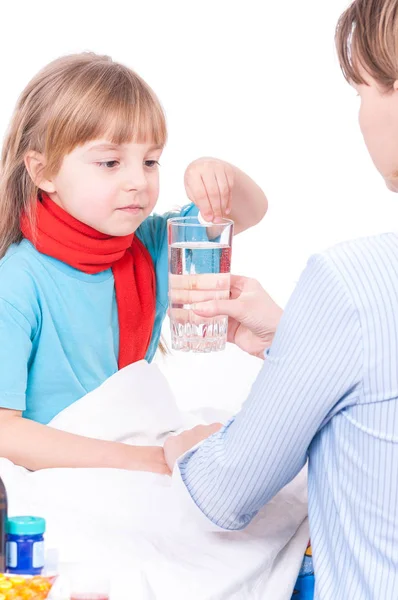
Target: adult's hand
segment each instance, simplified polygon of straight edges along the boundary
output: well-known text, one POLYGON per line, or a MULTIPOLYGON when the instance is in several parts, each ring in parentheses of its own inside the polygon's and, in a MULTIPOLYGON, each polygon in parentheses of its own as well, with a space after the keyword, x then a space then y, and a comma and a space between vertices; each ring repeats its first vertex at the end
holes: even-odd
POLYGON ((235 344, 243 350, 255 356, 264 358, 264 352, 271 344, 283 311, 272 299, 257 280, 240 276, 231 275, 231 290, 230 299, 221 299, 198 303, 191 307, 198 316, 211 317, 224 315, 229 316, 228 341, 235 344))

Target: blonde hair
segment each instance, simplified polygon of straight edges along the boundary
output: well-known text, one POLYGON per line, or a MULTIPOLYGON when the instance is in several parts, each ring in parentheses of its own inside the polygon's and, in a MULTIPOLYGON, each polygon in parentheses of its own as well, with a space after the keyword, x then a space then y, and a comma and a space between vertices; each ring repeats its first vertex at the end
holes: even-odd
POLYGON ((110 57, 87 53, 60 57, 42 69, 30 82, 20 96, 3 145, 0 169, 0 259, 12 243, 21 241, 20 219, 22 212, 33 215, 33 207, 38 191, 25 168, 25 157, 29 151, 38 151, 46 156, 46 176, 57 174, 62 163, 62 159, 76 147, 94 139, 105 137, 115 144, 131 142, 165 145, 167 136, 165 117, 159 101, 152 90, 135 72, 123 65, 115 62, 110 57))
POLYGON ((355 0, 341 16, 336 29, 336 46, 341 67, 346 79, 359 85, 367 83, 363 76, 363 70, 367 73, 383 88, 387 91, 392 89, 395 82, 398 78, 398 0, 355 0))

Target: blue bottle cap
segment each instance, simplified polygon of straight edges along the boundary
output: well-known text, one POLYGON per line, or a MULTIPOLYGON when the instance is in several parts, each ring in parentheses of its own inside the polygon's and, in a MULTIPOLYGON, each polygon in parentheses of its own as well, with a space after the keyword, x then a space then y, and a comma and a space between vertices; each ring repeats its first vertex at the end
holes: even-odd
POLYGON ((12 517, 8 518, 6 526, 6 533, 16 535, 40 535, 44 533, 46 526, 45 519, 39 517, 25 516, 20 516, 16 517, 12 517))

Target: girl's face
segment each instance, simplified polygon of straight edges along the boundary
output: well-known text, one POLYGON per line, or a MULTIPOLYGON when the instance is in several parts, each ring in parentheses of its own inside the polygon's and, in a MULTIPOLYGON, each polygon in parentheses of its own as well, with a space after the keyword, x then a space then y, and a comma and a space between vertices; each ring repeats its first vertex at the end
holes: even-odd
POLYGON ((394 192, 398 192, 398 82, 396 82, 392 91, 383 91, 374 79, 364 73, 364 78, 370 85, 353 85, 361 99, 361 105, 359 113, 359 121, 361 129, 367 148, 376 167, 385 180, 388 188, 394 192))
POLYGON ((127 143, 119 146, 111 143, 104 138, 90 142, 76 148, 69 154, 64 157, 61 167, 57 174, 48 181, 43 182, 39 185, 55 202, 75 218, 101 232, 113 236, 121 236, 133 233, 153 210, 159 196, 159 177, 158 164, 162 151, 161 147, 150 144, 127 143))

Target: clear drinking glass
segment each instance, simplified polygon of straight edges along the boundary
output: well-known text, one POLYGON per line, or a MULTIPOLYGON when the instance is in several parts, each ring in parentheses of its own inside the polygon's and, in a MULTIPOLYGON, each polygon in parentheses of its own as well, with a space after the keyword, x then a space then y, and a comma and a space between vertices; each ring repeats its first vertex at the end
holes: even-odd
POLYGON ((227 336, 228 318, 224 316, 209 318, 200 317, 191 310, 191 305, 203 301, 229 298, 230 290, 230 273, 233 227, 233 221, 225 219, 216 224, 201 224, 197 217, 179 217, 168 220, 169 262, 169 296, 172 349, 181 351, 206 352, 219 351, 225 348, 227 336))

